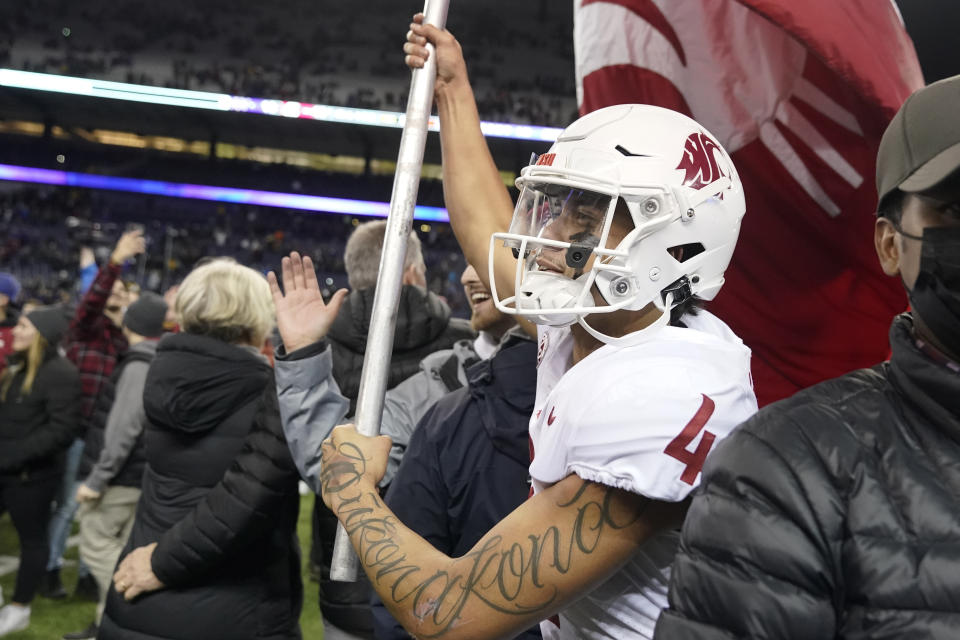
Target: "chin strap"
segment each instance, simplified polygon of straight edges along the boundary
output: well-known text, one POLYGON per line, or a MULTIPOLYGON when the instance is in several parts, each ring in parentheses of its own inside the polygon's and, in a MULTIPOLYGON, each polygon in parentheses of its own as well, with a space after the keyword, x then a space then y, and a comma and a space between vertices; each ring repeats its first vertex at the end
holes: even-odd
POLYGON ((663 327, 669 324, 673 299, 673 293, 666 293, 665 309, 659 318, 645 328, 630 333, 621 337, 610 336, 595 329, 588 324, 585 317, 580 317, 577 322, 590 335, 601 342, 616 346, 630 346, 644 342, 650 339, 651 335, 663 327))

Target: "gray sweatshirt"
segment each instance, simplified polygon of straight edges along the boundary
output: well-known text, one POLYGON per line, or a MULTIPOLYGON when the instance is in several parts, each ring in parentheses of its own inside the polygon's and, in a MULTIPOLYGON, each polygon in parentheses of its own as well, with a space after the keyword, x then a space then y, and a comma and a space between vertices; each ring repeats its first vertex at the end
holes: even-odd
MULTIPOLYGON (((117 383, 115 399, 109 413, 105 429, 103 449, 97 462, 83 483, 91 489, 101 494, 120 470, 121 470, 147 423, 143 402, 143 392, 149 364, 138 360, 126 365, 117 383)), ((157 344, 156 340, 147 340, 130 347, 130 351, 141 351, 155 356, 157 344)))

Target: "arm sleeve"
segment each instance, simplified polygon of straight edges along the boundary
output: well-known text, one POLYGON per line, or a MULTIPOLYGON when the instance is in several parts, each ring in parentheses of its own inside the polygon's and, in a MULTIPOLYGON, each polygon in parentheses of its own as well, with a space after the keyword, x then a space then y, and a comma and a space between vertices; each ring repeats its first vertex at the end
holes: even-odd
POLYGON ((274 385, 272 379, 265 391, 250 434, 246 438, 239 455, 233 462, 222 479, 189 514, 165 533, 159 541, 152 558, 152 567, 158 579, 170 588, 193 582, 271 528, 291 492, 295 492, 297 473, 283 436, 274 385))
POLYGON ((681 547, 673 565, 669 598, 670 608, 660 615, 655 637, 673 640, 693 639, 774 638, 793 640, 836 637, 836 617, 832 594, 837 593, 834 570, 842 539, 842 518, 837 510, 843 502, 824 473, 825 464, 799 430, 781 423, 780 436, 770 440, 743 427, 726 440, 708 462, 700 492, 695 497, 684 524, 681 547))
MULTIPOLYGON (((446 485, 441 474, 442 465, 434 444, 429 437, 429 426, 434 420, 435 412, 431 408, 414 431, 402 462, 399 467, 385 499, 386 504, 403 523, 426 540, 438 550, 448 555, 452 552, 454 545, 449 533, 447 506, 449 499, 446 485)), ((378 640, 405 640, 412 638, 391 615, 374 590, 371 599, 375 636, 378 640)))
POLYGON ((92 284, 98 272, 97 265, 94 263, 81 268, 80 271, 81 295, 85 295, 92 284))
POLYGON ((73 366, 56 360, 48 363, 47 367, 56 367, 56 371, 48 371, 43 380, 36 380, 33 393, 44 393, 44 409, 46 416, 44 423, 33 428, 13 447, 0 448, 0 471, 16 469, 26 464, 49 457, 66 448, 73 439, 75 431, 80 415, 80 384, 79 375, 73 366))
POLYGON ((321 446, 334 427, 342 422, 350 404, 341 394, 332 374, 332 350, 327 344, 319 343, 275 359, 276 386, 283 431, 296 467, 301 477, 315 493, 320 494, 319 476, 322 457, 321 446))
POLYGON ((101 493, 124 465, 146 423, 146 417, 143 402, 143 392, 149 363, 136 361, 126 366, 118 382, 115 396, 116 400, 110 410, 105 428, 103 448, 97 462, 84 482, 90 488, 101 493))
POLYGON ((389 486, 395 476, 406 451, 415 427, 428 409, 441 397, 447 393, 447 389, 443 382, 433 377, 429 372, 421 370, 392 389, 385 395, 381 428, 381 435, 391 436, 392 444, 385 475, 380 484, 381 488, 389 486))
POLYGON ((122 267, 109 261, 98 271, 92 283, 79 304, 69 330, 68 341, 74 341, 86 339, 96 334, 99 324, 103 318, 103 314, 107 300, 111 294, 116 278, 120 275, 122 267))

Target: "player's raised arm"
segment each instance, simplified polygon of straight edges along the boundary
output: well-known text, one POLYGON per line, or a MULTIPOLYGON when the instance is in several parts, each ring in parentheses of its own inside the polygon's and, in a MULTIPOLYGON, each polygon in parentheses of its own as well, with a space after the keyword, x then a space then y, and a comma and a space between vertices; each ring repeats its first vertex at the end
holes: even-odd
MULTIPOLYGON (((436 101, 440 120, 443 161, 443 185, 445 201, 453 229, 468 263, 474 266, 484 283, 489 287, 489 252, 491 234, 509 229, 513 210, 513 204, 481 131, 478 111, 460 45, 450 32, 423 23, 423 15, 418 13, 410 27, 404 47, 406 64, 412 68, 422 67, 428 54, 425 43, 429 42, 436 47, 437 58, 436 101)), ((497 254, 503 253, 504 260, 497 259, 497 287, 503 298, 514 293, 514 261, 509 249, 497 248, 497 254)))
POLYGON ((512 636, 547 618, 585 594, 624 564, 642 542, 664 527, 679 526, 686 503, 662 503, 570 475, 524 503, 486 535, 462 558, 448 558, 402 524, 379 498, 376 487, 385 467, 389 445, 388 438, 365 438, 349 425, 336 428, 324 445, 321 480, 324 500, 345 526, 366 573, 391 614, 414 636, 472 640, 512 636))

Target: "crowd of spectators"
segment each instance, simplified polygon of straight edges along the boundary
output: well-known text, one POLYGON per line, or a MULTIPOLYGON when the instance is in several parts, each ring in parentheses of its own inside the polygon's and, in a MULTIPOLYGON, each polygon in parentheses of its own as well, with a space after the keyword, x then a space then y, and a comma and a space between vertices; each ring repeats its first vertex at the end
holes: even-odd
MULTIPOLYGON (((295 249, 314 259, 322 282, 330 292, 347 285, 342 250, 348 235, 362 219, 339 215, 312 214, 300 211, 58 187, 19 187, 0 193, 0 224, 6 231, 0 239, 0 266, 18 277, 24 287, 24 297, 47 303, 75 299, 81 247, 92 247, 99 263, 104 263, 117 236, 129 227, 143 227, 148 248, 143 256, 129 268, 123 278, 137 282, 144 289, 160 291, 179 282, 201 257, 213 255, 230 256, 262 273, 275 268, 282 256, 295 249)), ((467 315, 468 305, 458 279, 465 265, 452 233, 447 224, 415 225, 422 240, 429 288, 446 299, 456 315, 467 315)))
MULTIPOLYGON (((139 1, 116 3, 94 0, 73 5, 55 0, 25 0, 10 7, 8 19, 0 27, 0 65, 26 70, 160 86, 373 109, 403 110, 409 81, 398 54, 404 34, 396 29, 420 6, 377 0, 365 3, 363 12, 319 12, 317 5, 303 0, 284 0, 269 4, 176 0, 160 4, 139 1)), ((483 119, 528 124, 562 126, 575 116, 570 8, 549 7, 542 1, 515 6, 507 22, 479 2, 456 6, 449 19, 471 61, 479 107, 483 119)))

